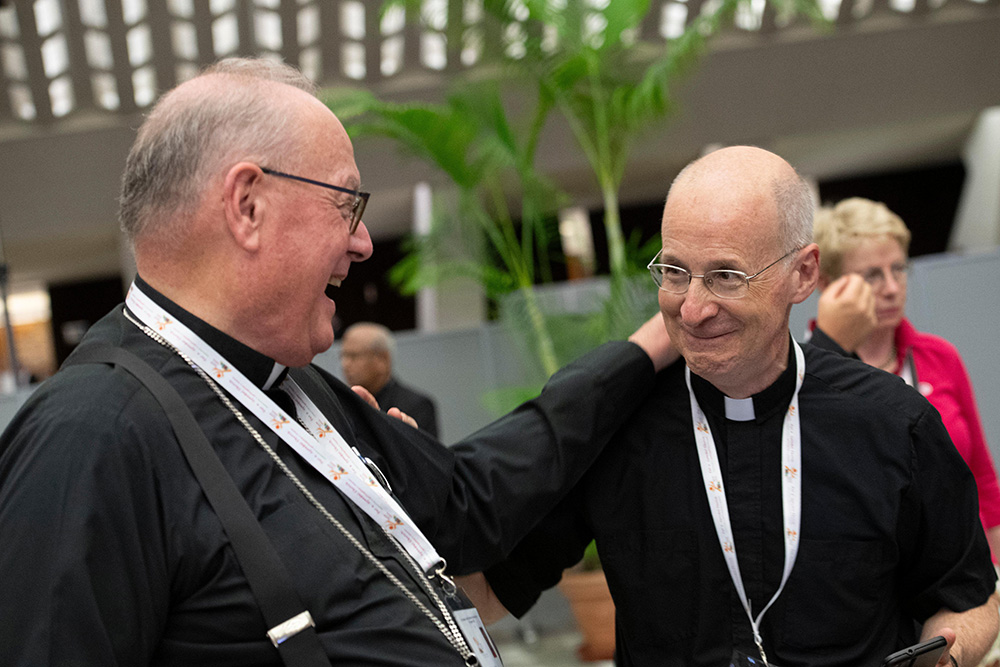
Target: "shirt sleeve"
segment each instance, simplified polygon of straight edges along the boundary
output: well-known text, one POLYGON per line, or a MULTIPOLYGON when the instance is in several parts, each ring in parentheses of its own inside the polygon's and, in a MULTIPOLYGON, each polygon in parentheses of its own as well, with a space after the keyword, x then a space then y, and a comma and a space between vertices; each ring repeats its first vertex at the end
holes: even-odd
MULTIPOLYGON (((5 664, 34 665, 144 665, 150 662, 169 609, 169 573, 161 521, 163 509, 155 498, 156 481, 133 428, 103 403, 70 394, 47 394, 21 412, 0 440, 0 568, 0 636, 5 664)), ((96 391, 93 383, 80 382, 81 392, 96 391)))
POLYGON ((593 537, 580 511, 584 505, 583 494, 584 480, 519 543, 505 560, 487 569, 484 573, 495 595, 509 612, 517 617, 521 617, 536 603, 542 592, 556 585, 561 579, 563 572, 580 561, 593 537))
POLYGON ((913 459, 912 481, 903 502, 910 507, 908 523, 901 532, 901 584, 904 589, 904 604, 911 615, 921 623, 942 608, 960 612, 984 604, 995 588, 996 574, 992 566, 988 545, 979 520, 976 486, 968 468, 951 442, 937 412, 928 407, 912 429, 913 459))
POLYGON ((455 574, 481 571, 504 558, 533 526, 568 493, 652 387, 656 376, 651 361, 638 346, 623 341, 605 344, 552 376, 540 396, 447 449, 425 434, 360 405, 352 396, 342 395, 341 401, 351 408, 358 437, 370 445, 405 510, 427 536, 455 574))

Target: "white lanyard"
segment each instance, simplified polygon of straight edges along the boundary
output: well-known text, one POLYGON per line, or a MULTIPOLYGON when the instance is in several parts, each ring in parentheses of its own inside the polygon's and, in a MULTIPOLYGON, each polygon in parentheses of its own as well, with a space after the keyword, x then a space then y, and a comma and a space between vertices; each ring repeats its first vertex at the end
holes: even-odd
POLYGON ((760 631, 760 624, 764 615, 781 593, 791 573, 797 556, 801 513, 801 431, 799 418, 798 395, 804 378, 805 364, 803 352, 793 339, 796 365, 796 388, 783 422, 781 462, 783 529, 785 556, 784 569, 780 585, 768 603, 755 618, 745 591, 737 560, 735 542, 731 527, 724 485, 714 439, 704 412, 699 405, 691 385, 690 369, 686 369, 686 380, 689 391, 695 438, 703 480, 720 545, 732 580, 751 625, 756 643, 766 664, 760 631))
POLYGON ((309 431, 287 415, 261 390, 196 334, 157 305, 133 283, 126 299, 129 309, 144 323, 192 360, 274 432, 370 517, 388 531, 428 573, 441 569, 444 561, 402 508, 383 488, 337 430, 330 425, 319 409, 292 379, 286 379, 282 387, 291 397, 309 431))
POLYGON ((908 385, 915 388, 919 388, 917 381, 916 372, 912 352, 908 352, 904 359, 903 363, 900 370, 899 375, 904 381, 908 385))

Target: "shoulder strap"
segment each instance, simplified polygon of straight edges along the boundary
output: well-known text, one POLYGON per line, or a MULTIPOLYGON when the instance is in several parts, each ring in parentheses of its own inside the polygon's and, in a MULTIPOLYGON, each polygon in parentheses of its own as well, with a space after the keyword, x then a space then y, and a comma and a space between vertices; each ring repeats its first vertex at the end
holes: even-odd
POLYGON ((260 608, 265 621, 270 628, 268 635, 287 667, 330 667, 330 662, 319 641, 311 615, 291 585, 288 573, 252 511, 208 441, 203 431, 177 391, 154 369, 138 357, 123 348, 101 345, 78 350, 67 360, 66 364, 104 363, 118 365, 134 375, 149 391, 162 407, 171 424, 188 462, 223 526, 260 608))

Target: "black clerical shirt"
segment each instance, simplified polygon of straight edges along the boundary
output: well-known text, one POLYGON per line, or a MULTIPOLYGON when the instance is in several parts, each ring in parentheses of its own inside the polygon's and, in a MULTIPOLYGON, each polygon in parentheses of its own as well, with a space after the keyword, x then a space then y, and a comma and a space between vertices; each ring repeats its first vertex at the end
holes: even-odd
MULTIPOLYGON (((798 558, 785 589, 763 619, 762 634, 769 660, 780 666, 877 666, 887 654, 915 641, 916 625, 944 606, 960 612, 986 602, 996 580, 978 517, 975 484, 932 407, 895 377, 806 344, 806 376, 799 396, 802 434, 802 514, 798 558)), ((517 547, 509 560, 486 572, 493 588, 508 609, 520 614, 580 556, 589 539, 595 538, 616 606, 617 658, 619 666, 726 667, 734 649, 755 656, 750 626, 725 564, 706 497, 692 431, 689 399, 682 361, 658 374, 656 388, 571 495, 517 547)), ((742 423, 726 419, 723 395, 702 379, 693 376, 693 387, 716 439, 742 576, 756 616, 780 584, 784 561, 781 512, 780 465, 781 426, 795 386, 791 353, 787 370, 772 386, 753 397, 755 420, 742 423)))
MULTIPOLYGON (((32 395, 0 439, 0 660, 6 665, 278 665, 281 661, 266 636, 263 619, 218 520, 189 469, 161 408, 127 371, 91 363, 61 370, 32 395)), ((604 348, 558 377, 541 398, 450 449, 365 405, 332 376, 321 374, 329 386, 310 395, 337 430, 386 473, 402 505, 455 568, 478 569, 500 558, 527 529, 536 504, 553 504, 591 462, 605 439, 652 383, 652 364, 636 346, 623 343, 604 348), (589 416, 581 421, 571 408, 582 406, 589 416)), ((333 664, 429 667, 463 662, 434 625, 306 500, 207 386, 175 353, 153 341, 123 316, 120 306, 90 329, 80 347, 103 342, 128 348, 156 368, 182 395, 280 555, 299 595, 316 620, 318 636, 333 664)), ((252 414, 247 419, 321 503, 426 605, 428 601, 394 543, 252 414)), ((273 376, 274 362, 202 322, 138 280, 145 293, 207 341, 261 388, 273 376)))

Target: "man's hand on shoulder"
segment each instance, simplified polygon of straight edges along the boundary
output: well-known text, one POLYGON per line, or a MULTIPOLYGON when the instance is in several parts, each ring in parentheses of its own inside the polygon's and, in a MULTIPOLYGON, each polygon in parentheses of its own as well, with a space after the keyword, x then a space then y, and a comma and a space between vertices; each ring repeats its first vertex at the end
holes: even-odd
POLYGON ((638 345, 647 353, 654 365, 654 369, 658 372, 678 359, 680 355, 671 342, 665 326, 662 314, 658 313, 643 324, 629 337, 629 341, 638 345))

